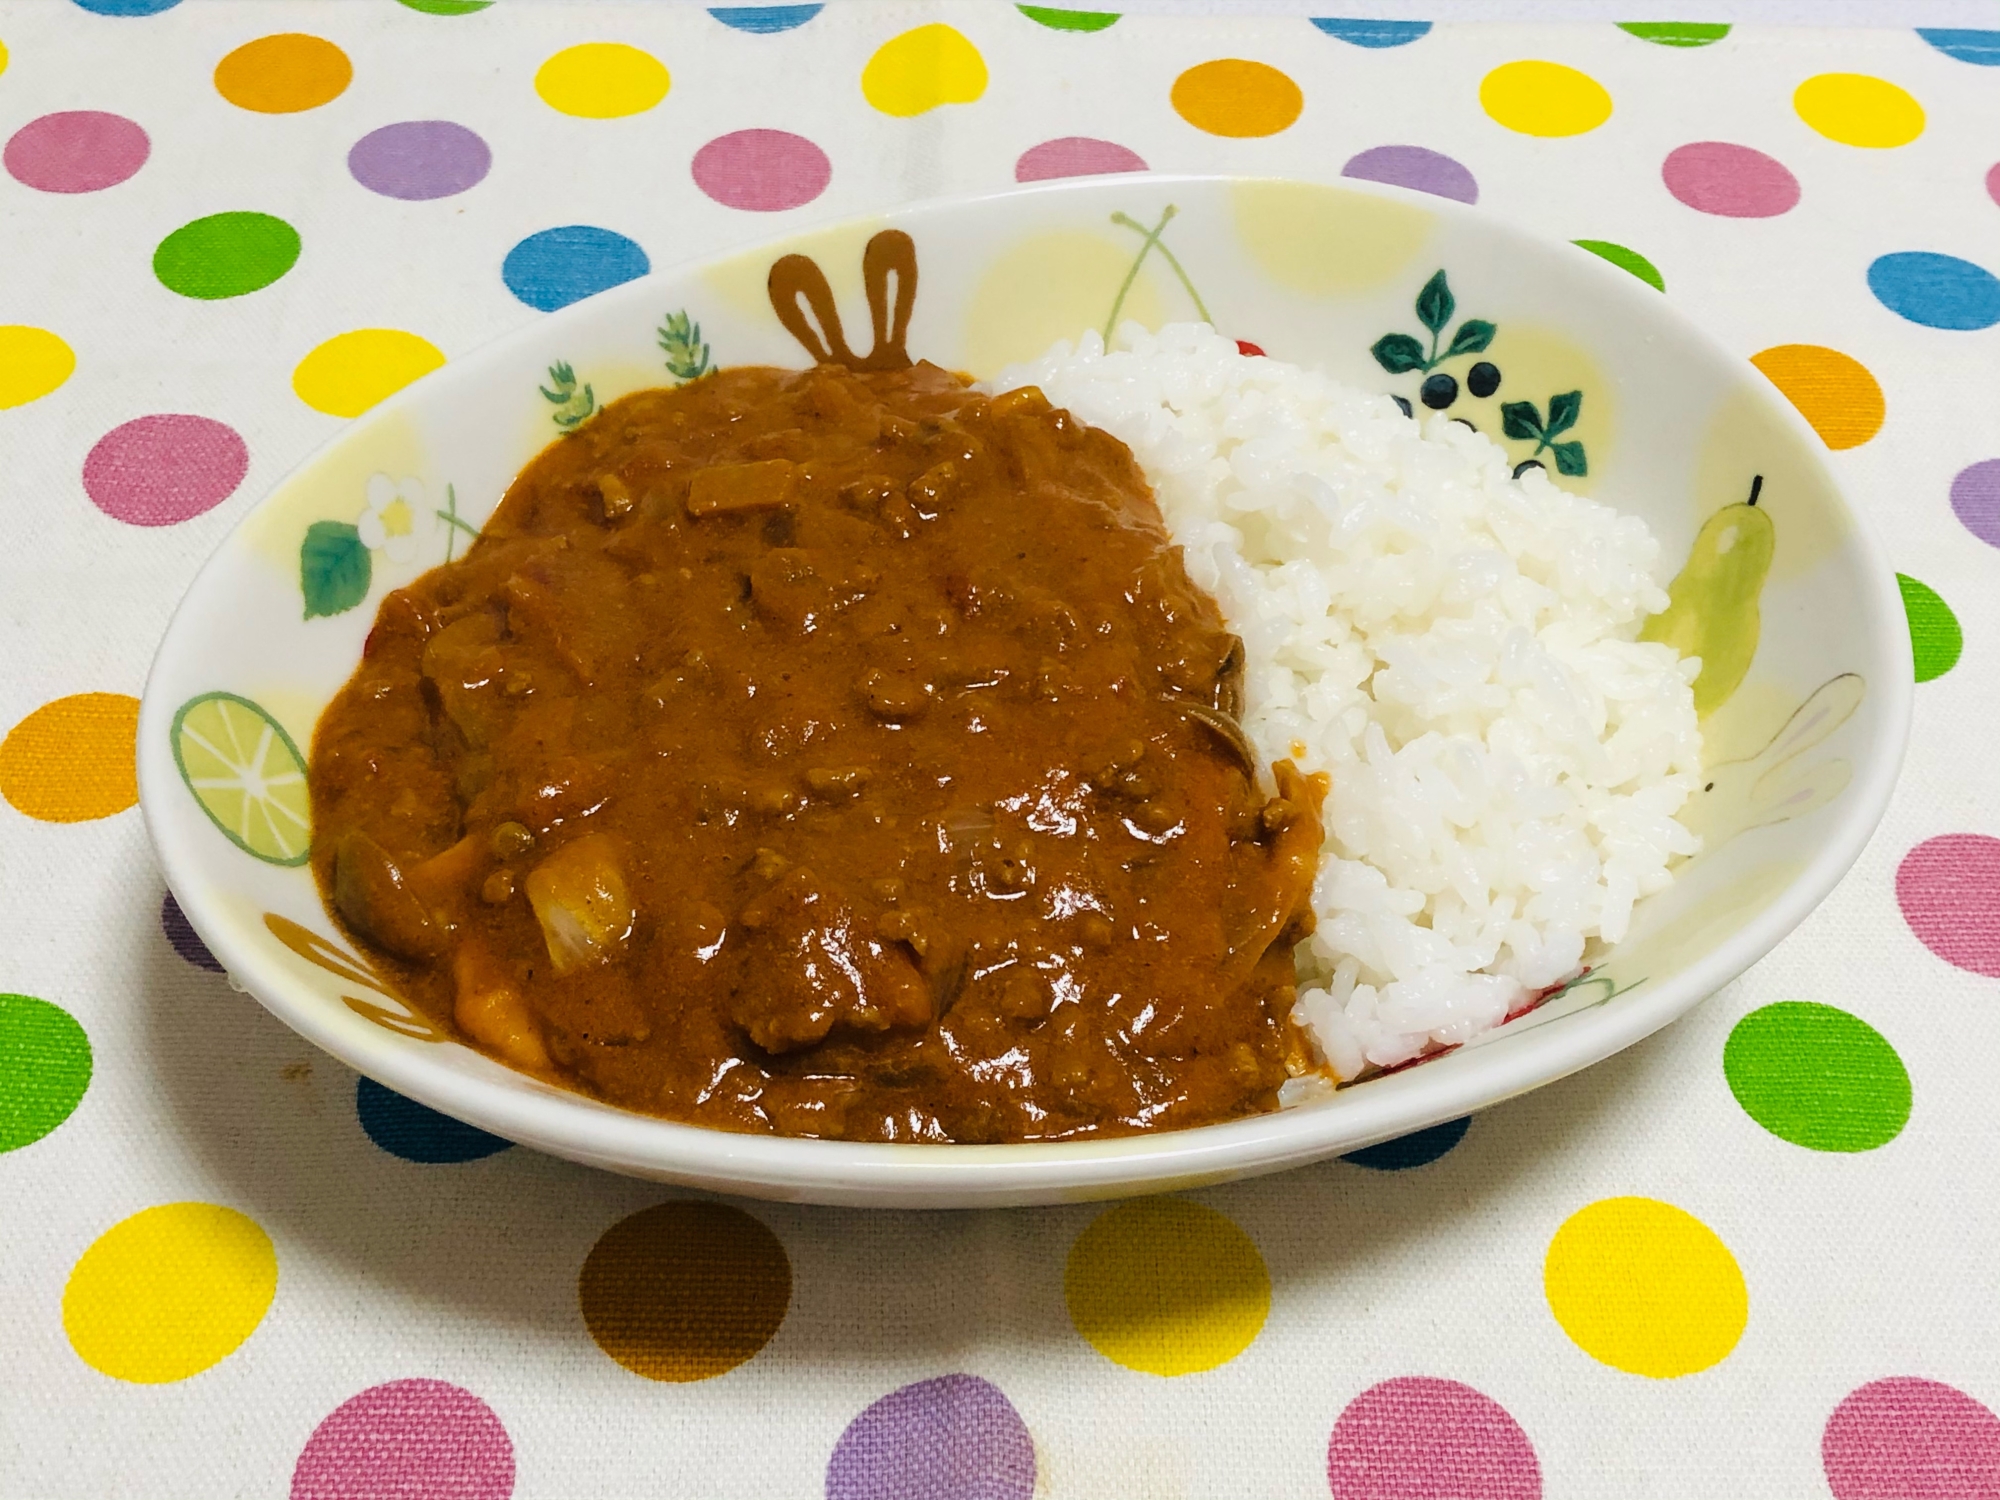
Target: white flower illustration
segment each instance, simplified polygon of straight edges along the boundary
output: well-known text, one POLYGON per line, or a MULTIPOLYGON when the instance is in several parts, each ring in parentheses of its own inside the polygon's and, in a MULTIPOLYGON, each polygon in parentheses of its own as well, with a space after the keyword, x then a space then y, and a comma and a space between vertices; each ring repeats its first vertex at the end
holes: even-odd
POLYGON ((371 475, 366 488, 367 508, 355 521, 362 543, 371 549, 384 551, 393 562, 409 562, 425 550, 441 525, 421 480, 414 477, 394 478, 384 472, 371 475))

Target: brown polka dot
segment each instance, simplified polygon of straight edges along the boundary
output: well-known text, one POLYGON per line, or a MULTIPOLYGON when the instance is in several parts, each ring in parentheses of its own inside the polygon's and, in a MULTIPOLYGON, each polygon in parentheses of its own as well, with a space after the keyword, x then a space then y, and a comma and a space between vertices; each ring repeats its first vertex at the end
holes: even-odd
POLYGON ((662 1203, 620 1221, 601 1236, 582 1265, 578 1287, 582 1314, 591 1337, 606 1354, 638 1375, 658 1381, 692 1382, 720 1375, 752 1358, 768 1343, 786 1317, 791 1293, 791 1267, 782 1244, 768 1227, 740 1209, 719 1203, 685 1200, 662 1203))

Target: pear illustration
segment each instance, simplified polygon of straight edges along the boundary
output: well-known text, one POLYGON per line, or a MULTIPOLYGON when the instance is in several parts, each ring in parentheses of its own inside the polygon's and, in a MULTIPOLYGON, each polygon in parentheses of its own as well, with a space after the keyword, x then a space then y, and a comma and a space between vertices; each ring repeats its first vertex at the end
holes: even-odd
POLYGON ((1639 639, 1667 643, 1683 655, 1700 656, 1703 665, 1692 690, 1698 715, 1704 719, 1736 692, 1756 653, 1761 627, 1759 599, 1774 553, 1775 531, 1768 514, 1757 508, 1763 480, 1756 475, 1746 502, 1723 507, 1702 525, 1685 566, 1669 587, 1669 608, 1645 621, 1639 639))

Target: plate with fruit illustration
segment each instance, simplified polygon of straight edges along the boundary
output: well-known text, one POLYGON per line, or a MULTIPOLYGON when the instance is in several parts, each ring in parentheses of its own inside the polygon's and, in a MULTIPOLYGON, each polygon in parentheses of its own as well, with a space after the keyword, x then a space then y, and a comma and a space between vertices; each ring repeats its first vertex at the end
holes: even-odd
POLYGON ((1303 1164, 1451 1119, 1590 1065, 1665 1025, 1755 962, 1804 919, 1855 860, 1891 795, 1911 712, 1911 647, 1893 571, 1836 481, 1814 432, 1759 373, 1690 325, 1654 287, 1582 249, 1537 239, 1475 208, 1377 185, 1130 174, 912 206, 645 277, 558 312, 426 377, 366 413, 270 492, 207 563, 172 622, 149 680, 139 724, 139 784, 148 824, 181 908, 239 985, 305 1037, 388 1087, 506 1138, 619 1172, 780 1199, 915 1207, 1050 1202, 1188 1186, 1303 1164), (1165 1134, 1021 1145, 878 1144, 733 1135, 621 1110, 502 1067, 412 1007, 328 919, 311 875, 307 755, 319 713, 353 672, 381 600, 428 569, 464 554, 522 466, 623 394, 704 379, 716 367, 868 360, 841 330, 982 379, 1066 339, 1193 320, 1206 321, 1244 350, 1303 365, 1392 398, 1414 415, 1467 423, 1504 448, 1510 467, 1641 516, 1664 547, 1668 604, 1640 633, 1703 660, 1694 690, 1704 749, 1703 786, 1682 817, 1703 843, 1664 892, 1640 901, 1625 941, 1534 1007, 1471 1043, 1269 1114, 1165 1134), (891 229, 915 246, 890 327, 864 265, 891 229))

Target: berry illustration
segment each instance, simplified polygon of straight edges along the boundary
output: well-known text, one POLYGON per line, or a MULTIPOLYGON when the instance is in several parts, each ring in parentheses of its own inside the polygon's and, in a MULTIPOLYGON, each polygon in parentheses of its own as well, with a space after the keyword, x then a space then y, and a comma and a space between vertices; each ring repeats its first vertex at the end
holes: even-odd
POLYGON ((1427 376, 1420 389, 1420 399, 1428 407, 1437 411, 1447 408, 1456 400, 1459 389, 1457 380, 1452 375, 1440 372, 1427 376))

